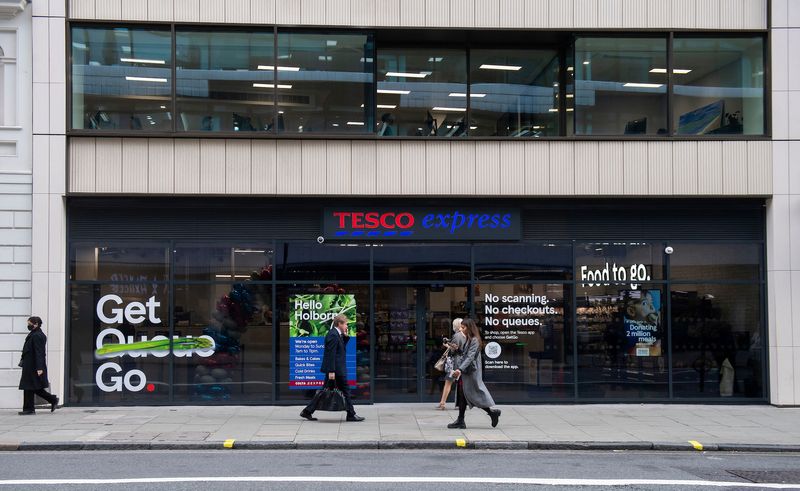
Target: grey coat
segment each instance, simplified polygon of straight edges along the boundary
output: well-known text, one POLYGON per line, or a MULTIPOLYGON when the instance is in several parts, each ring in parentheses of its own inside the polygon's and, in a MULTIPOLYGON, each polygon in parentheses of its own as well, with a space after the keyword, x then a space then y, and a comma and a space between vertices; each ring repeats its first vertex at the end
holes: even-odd
POLYGON ((471 339, 467 343, 456 361, 456 368, 460 369, 462 373, 462 381, 463 393, 469 407, 477 407, 487 409, 495 405, 492 397, 482 380, 482 365, 478 339, 471 339))

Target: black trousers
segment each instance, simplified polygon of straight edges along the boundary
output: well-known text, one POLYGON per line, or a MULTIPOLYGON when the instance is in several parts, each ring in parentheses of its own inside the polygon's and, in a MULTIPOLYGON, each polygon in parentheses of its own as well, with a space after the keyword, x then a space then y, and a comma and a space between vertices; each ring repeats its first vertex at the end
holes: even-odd
MULTIPOLYGON (((346 411, 348 415, 356 415, 355 410, 353 405, 349 388, 346 376, 336 376, 335 382, 336 386, 342 393, 344 397, 346 406, 346 411)), ((316 400, 313 400, 306 406, 305 411, 312 414, 316 409, 316 400)))
POLYGON ((37 390, 24 390, 23 407, 23 411, 35 411, 34 395, 37 395, 51 404, 55 403, 58 399, 55 395, 51 394, 45 389, 41 389, 37 390))

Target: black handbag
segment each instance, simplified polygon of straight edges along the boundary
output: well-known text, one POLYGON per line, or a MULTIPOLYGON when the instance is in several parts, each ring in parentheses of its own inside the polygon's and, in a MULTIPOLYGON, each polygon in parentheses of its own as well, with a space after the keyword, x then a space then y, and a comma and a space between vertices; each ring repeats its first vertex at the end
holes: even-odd
POLYGON ((317 391, 314 397, 316 410, 337 412, 346 410, 346 404, 344 396, 340 390, 333 385, 333 381, 327 380, 325 386, 321 389, 317 391))

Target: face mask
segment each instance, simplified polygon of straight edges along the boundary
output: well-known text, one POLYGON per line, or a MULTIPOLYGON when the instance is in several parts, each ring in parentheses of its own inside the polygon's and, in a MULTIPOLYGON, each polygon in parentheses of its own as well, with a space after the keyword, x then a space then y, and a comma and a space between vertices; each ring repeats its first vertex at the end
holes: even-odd
POLYGON ((32 324, 28 324, 27 327, 29 331, 31 331, 36 327, 32 324))

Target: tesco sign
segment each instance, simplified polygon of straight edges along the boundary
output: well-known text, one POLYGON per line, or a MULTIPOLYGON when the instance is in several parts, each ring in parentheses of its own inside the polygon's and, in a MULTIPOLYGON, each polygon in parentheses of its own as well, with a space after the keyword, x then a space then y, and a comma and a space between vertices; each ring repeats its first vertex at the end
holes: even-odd
POLYGON ((403 208, 395 209, 383 208, 378 209, 362 208, 330 208, 324 210, 323 231, 326 240, 520 240, 520 215, 518 210, 501 209, 427 208, 403 208))

